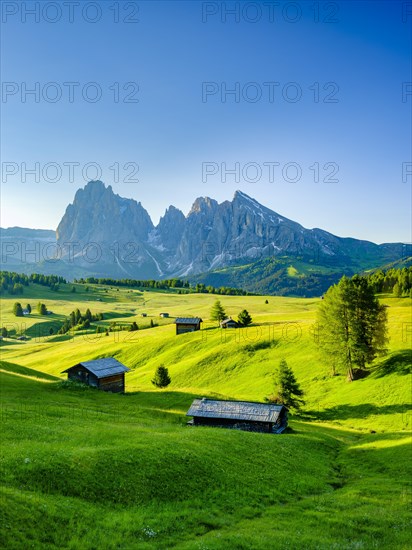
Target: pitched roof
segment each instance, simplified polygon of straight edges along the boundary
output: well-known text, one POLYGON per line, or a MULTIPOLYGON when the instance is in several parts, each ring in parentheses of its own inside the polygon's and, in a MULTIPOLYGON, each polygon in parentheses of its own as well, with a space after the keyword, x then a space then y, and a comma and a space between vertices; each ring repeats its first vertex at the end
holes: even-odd
POLYGON ((234 420, 239 420, 263 422, 271 422, 276 423, 284 406, 280 405, 241 401, 234 401, 212 400, 203 398, 194 400, 186 415, 190 416, 210 418, 218 418, 234 420))
POLYGON ((234 319, 230 318, 224 320, 220 323, 221 325, 225 324, 232 323, 237 325, 238 323, 234 319))
POLYGON ((194 324, 196 325, 200 323, 201 322, 203 322, 201 318, 195 317, 193 318, 177 318, 175 319, 175 323, 184 324, 194 324))
POLYGON ((89 361, 80 362, 73 366, 63 371, 63 373, 67 372, 71 369, 79 365, 81 365, 98 378, 103 378, 108 377, 113 375, 130 371, 130 369, 125 366, 114 358, 112 357, 103 358, 89 361))

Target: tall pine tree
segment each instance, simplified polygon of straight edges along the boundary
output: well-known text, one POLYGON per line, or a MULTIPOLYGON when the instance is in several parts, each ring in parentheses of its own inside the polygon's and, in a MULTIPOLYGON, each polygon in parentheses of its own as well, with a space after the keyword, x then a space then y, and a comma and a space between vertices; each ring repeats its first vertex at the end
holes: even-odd
POLYGON ((291 368, 289 368, 285 359, 280 360, 279 367, 275 376, 275 393, 265 400, 273 403, 282 404, 289 409, 299 410, 304 403, 303 397, 304 393, 297 381, 291 368))
POLYGON ((366 278, 356 276, 351 279, 344 277, 327 291, 323 300, 319 307, 317 316, 318 326, 319 347, 323 356, 330 365, 346 371, 350 381, 354 380, 378 355, 383 355, 387 352, 386 345, 388 341, 387 334, 387 315, 385 306, 381 305, 375 296, 373 287, 366 278))
POLYGON ((23 310, 21 304, 22 303, 16 302, 13 307, 13 311, 14 315, 18 317, 22 317, 23 315, 23 310))
POLYGON ((216 301, 211 309, 210 314, 210 316, 211 320, 215 320, 219 322, 224 320, 227 316, 225 311, 220 301, 221 300, 216 300, 216 301))
POLYGON ((81 313, 79 309, 77 308, 74 313, 75 315, 75 320, 76 324, 79 324, 82 319, 81 313))
POLYGON ((238 324, 241 326, 245 327, 251 324, 252 322, 252 318, 249 313, 246 309, 244 309, 239 313, 238 318, 238 324))
POLYGON ((154 378, 152 380, 152 384, 159 388, 163 388, 168 386, 171 382, 171 379, 169 375, 168 370, 165 366, 161 365, 160 365, 156 370, 154 378))
POLYGON ((47 313, 47 308, 45 304, 40 302, 39 302, 37 306, 37 310, 40 315, 46 315, 47 313))

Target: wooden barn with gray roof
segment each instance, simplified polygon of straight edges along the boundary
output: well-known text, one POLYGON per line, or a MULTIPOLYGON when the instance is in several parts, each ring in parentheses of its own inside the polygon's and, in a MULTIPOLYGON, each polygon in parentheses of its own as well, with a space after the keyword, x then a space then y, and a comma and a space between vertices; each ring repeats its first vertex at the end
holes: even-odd
POLYGON ((81 362, 63 371, 63 373, 68 373, 68 379, 81 382, 104 391, 108 391, 117 393, 125 391, 125 373, 131 370, 111 356, 94 360, 81 362))
POLYGON ((252 431, 281 434, 287 427, 287 409, 282 405, 259 403, 255 402, 237 401, 212 400, 204 398, 194 400, 186 415, 194 418, 187 424, 197 426, 201 425, 206 426, 220 427, 236 429, 248 431, 252 431))
POLYGON ((175 319, 176 329, 176 335, 183 334, 188 332, 192 332, 200 330, 200 326, 202 322, 203 322, 201 318, 197 317, 190 318, 188 317, 182 318, 184 317, 180 317, 175 319))
POLYGON ((220 326, 222 329, 231 328, 238 328, 239 326, 238 322, 237 322, 230 317, 220 322, 220 326))

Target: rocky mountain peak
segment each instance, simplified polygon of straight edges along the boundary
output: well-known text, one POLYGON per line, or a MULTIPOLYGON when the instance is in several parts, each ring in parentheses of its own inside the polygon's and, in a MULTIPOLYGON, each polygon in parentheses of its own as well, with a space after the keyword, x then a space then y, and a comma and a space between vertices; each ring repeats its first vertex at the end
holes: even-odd
POLYGON ((172 205, 170 205, 165 211, 165 215, 160 219, 162 219, 170 217, 179 217, 179 219, 182 215, 184 219, 184 215, 183 212, 179 209, 172 205))
POLYGON ((275 213, 261 204, 256 200, 244 193, 238 190, 234 194, 233 202, 232 200, 232 205, 239 206, 246 206, 247 208, 261 212, 271 213, 275 213))
POLYGON ((215 200, 208 197, 198 197, 194 202, 188 215, 188 217, 193 214, 205 212, 214 212, 218 206, 218 202, 215 200))
POLYGON ((234 195, 233 200, 233 201, 244 200, 251 201, 255 203, 258 202, 246 194, 239 190, 237 190, 234 195))
POLYGON ((99 180, 93 180, 88 182, 84 188, 79 188, 75 195, 74 202, 75 203, 78 201, 84 200, 84 197, 87 197, 97 199, 103 195, 106 192, 113 194, 112 188, 110 185, 106 188, 103 182, 99 180))
POLYGON ((186 219, 182 211, 171 205, 166 210, 164 216, 161 217, 158 225, 152 235, 152 243, 161 248, 170 250, 171 252, 175 252, 184 231, 186 219))
POLYGON ((57 241, 72 241, 80 243, 92 242, 138 241, 146 239, 149 232, 154 228, 149 215, 141 204, 132 199, 123 198, 114 193, 111 186, 106 187, 102 181, 90 181, 84 188, 77 190, 73 203, 69 205, 57 229, 57 241))
POLYGON ((166 210, 164 215, 160 219, 157 229, 161 230, 169 226, 173 223, 178 223, 176 224, 184 223, 185 219, 183 212, 172 205, 170 205, 166 210))
POLYGON ((57 230, 57 241, 64 249, 64 243, 76 243, 76 250, 87 249, 89 244, 98 245, 100 255, 98 261, 90 261, 89 257, 79 252, 77 256, 81 268, 101 276, 111 275, 119 277, 146 278, 169 276, 185 276, 281 255, 314 259, 321 263, 325 257, 329 263, 331 258, 349 265, 351 258, 366 250, 372 255, 383 256, 383 247, 351 239, 341 239, 321 230, 308 230, 297 223, 278 214, 238 189, 231 201, 227 200, 221 203, 208 197, 200 197, 195 200, 187 217, 177 208, 169 206, 155 229, 147 211, 133 199, 123 198, 113 192, 111 186, 106 187, 102 181, 91 181, 84 188, 77 191, 73 203, 68 206, 57 230))

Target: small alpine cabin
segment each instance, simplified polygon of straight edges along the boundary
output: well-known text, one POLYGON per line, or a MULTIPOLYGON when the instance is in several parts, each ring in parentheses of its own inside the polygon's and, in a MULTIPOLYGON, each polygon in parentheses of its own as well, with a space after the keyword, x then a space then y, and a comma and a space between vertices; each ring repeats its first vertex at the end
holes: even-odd
POLYGON ((192 332, 200 330, 200 324, 203 322, 201 318, 196 317, 192 318, 175 318, 176 330, 176 335, 183 334, 188 332, 192 332))
POLYGON ((102 390, 117 393, 124 393, 125 389, 125 373, 131 370, 111 356, 105 358, 81 362, 63 371, 63 373, 68 373, 68 379, 79 381, 102 390))
POLYGON ((283 405, 269 404, 253 402, 213 400, 204 398, 194 400, 186 415, 194 418, 187 425, 197 426, 201 425, 206 426, 227 428, 250 431, 278 434, 282 433, 286 428, 288 423, 287 410, 283 405))
POLYGON ((161 312, 163 313, 160 313, 160 317, 164 318, 168 318, 169 317, 169 313, 165 312, 161 312))
POLYGON ((220 327, 224 329, 229 328, 238 328, 238 323, 230 317, 230 318, 224 320, 220 322, 220 327))

